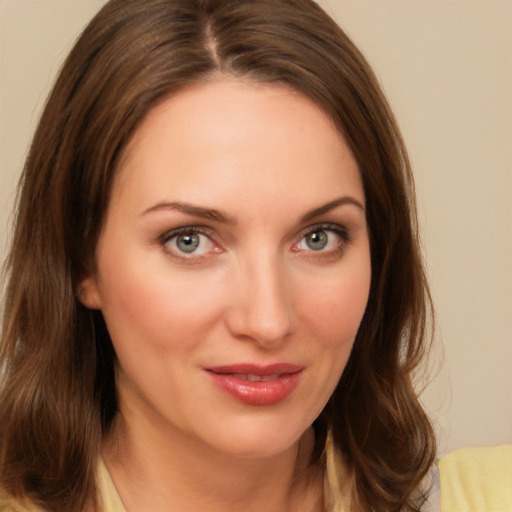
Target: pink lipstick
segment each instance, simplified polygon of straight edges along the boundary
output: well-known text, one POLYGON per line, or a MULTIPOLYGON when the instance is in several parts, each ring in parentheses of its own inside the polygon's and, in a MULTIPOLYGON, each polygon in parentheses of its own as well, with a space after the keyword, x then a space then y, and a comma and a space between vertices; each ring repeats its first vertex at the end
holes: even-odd
POLYGON ((229 395, 240 402, 247 405, 267 406, 277 404, 289 396, 296 388, 302 375, 304 368, 298 365, 287 363, 279 363, 266 366, 262 366, 251 364, 238 364, 207 368, 205 369, 217 386, 229 395))

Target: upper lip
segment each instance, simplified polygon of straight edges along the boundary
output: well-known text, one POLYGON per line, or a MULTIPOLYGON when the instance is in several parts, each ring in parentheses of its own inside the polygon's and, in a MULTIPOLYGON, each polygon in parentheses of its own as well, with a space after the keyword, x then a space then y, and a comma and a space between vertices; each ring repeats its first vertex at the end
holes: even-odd
POLYGON ((267 365, 262 365, 247 363, 243 363, 239 364, 234 364, 204 368, 207 371, 220 374, 248 374, 262 376, 274 375, 291 374, 299 372, 303 370, 303 366, 291 363, 278 363, 267 365))

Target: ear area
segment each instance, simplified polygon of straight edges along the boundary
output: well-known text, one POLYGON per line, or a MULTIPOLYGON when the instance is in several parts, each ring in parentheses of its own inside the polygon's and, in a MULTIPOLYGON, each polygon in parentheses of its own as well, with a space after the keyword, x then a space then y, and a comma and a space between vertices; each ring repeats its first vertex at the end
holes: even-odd
POLYGON ((80 281, 77 292, 77 297, 80 302, 86 307, 90 309, 101 309, 102 305, 101 297, 96 280, 93 276, 89 276, 80 281))

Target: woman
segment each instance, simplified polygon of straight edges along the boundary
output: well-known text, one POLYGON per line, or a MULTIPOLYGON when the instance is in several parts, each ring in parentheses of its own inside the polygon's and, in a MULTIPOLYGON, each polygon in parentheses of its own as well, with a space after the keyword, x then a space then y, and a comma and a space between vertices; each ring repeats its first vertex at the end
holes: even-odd
POLYGON ((418 247, 412 177, 404 146, 391 112, 367 63, 341 29, 310 0, 111 0, 93 19, 73 48, 50 95, 28 157, 20 189, 14 239, 6 267, 7 283, 1 354, 3 376, 0 404, 0 485, 6 506, 14 510, 195 510, 420 510, 429 492, 424 482, 436 455, 432 429, 414 391, 412 379, 428 345, 426 324, 431 307, 418 247))

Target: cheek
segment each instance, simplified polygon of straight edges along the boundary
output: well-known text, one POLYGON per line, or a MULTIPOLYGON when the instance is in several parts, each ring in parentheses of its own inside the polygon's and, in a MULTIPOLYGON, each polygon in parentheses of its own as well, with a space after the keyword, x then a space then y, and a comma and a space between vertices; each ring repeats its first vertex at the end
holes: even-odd
POLYGON ((335 389, 350 357, 354 341, 366 308, 370 284, 370 268, 362 265, 361 269, 355 268, 353 272, 344 272, 344 269, 332 273, 329 279, 317 279, 315 284, 310 280, 308 290, 304 289, 300 317, 306 342, 306 350, 315 368, 308 383, 308 398, 311 404, 311 422, 319 415, 335 389))
POLYGON ((332 276, 331 280, 323 280, 323 286, 310 286, 302 308, 302 314, 313 333, 321 343, 344 350, 350 350, 366 308, 370 285, 370 271, 368 266, 358 271, 340 276, 332 276))
POLYGON ((158 263, 139 265, 136 261, 114 260, 106 261, 102 269, 101 291, 103 306, 102 310, 116 349, 123 349, 118 345, 140 342, 144 348, 151 346, 161 351, 171 348, 176 344, 180 347, 189 346, 210 330, 217 314, 216 308, 218 288, 208 280, 187 279, 186 275, 175 275, 164 265, 158 263))

